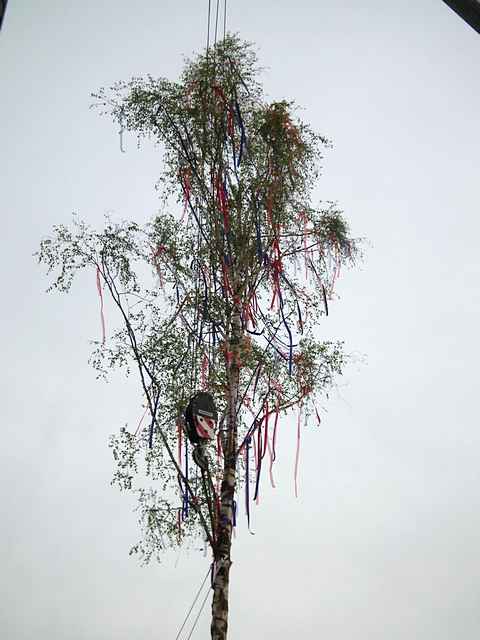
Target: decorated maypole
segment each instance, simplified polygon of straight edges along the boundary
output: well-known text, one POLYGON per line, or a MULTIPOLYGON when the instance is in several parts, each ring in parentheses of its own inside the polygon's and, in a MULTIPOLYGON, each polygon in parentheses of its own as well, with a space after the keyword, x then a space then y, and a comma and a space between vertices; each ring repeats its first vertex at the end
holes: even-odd
POLYGON ((296 494, 303 413, 314 424, 321 419, 317 401, 341 371, 345 360, 341 343, 322 342, 317 333, 327 315, 341 267, 354 261, 357 249, 342 215, 334 204, 314 206, 311 197, 326 140, 298 118, 293 102, 266 102, 258 80, 259 72, 252 46, 229 34, 225 37, 187 63, 178 83, 150 77, 117 84, 96 94, 96 104, 119 124, 122 139, 134 133, 140 139, 149 138, 162 145, 164 169, 158 184, 163 195, 161 212, 148 224, 108 222, 100 233, 75 220, 73 227, 57 226, 52 237, 43 240, 38 258, 51 269, 61 268, 52 286, 67 291, 77 270, 92 267, 96 275, 104 329, 91 360, 101 376, 116 366, 137 370, 146 417, 136 430, 123 429, 110 441, 117 463, 114 480, 121 488, 137 490, 143 539, 132 549, 147 561, 165 549, 199 540, 211 550, 212 640, 223 640, 227 637, 232 535, 237 519, 240 493, 248 528, 252 502, 258 499, 263 475, 271 478, 277 455, 277 435, 286 412, 296 410, 297 430, 293 485, 296 494), (107 295, 117 308, 120 325, 110 328, 102 306, 107 295))

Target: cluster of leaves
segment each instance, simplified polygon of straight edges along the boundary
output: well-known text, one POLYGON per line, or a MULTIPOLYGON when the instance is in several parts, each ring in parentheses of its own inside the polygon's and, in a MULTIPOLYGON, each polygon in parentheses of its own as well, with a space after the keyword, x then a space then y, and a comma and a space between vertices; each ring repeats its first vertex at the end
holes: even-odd
MULTIPOLYGON (((118 466, 113 481, 124 489, 133 489, 133 477, 153 482, 157 489, 137 487, 144 541, 135 548, 147 558, 154 557, 158 548, 183 541, 184 536, 204 535, 210 498, 200 485, 189 495, 195 505, 179 536, 178 515, 184 499, 183 476, 174 455, 177 435, 174 425, 193 392, 201 386, 213 394, 224 418, 228 407, 232 376, 236 372, 240 389, 236 411, 240 439, 252 428, 245 406, 260 413, 266 401, 282 412, 327 390, 346 362, 341 343, 321 342, 315 337, 319 319, 327 313, 326 305, 341 265, 352 263, 358 251, 341 212, 333 205, 315 209, 309 197, 318 175, 322 152, 330 143, 297 117, 295 104, 285 101, 266 103, 258 80, 259 68, 252 47, 235 36, 228 36, 214 48, 187 62, 179 82, 149 77, 118 83, 95 94, 97 105, 127 131, 162 145, 164 152, 164 170, 160 178, 164 210, 150 224, 108 223, 100 233, 75 220, 72 227, 56 226, 53 235, 42 242, 37 258, 56 274, 51 288, 67 292, 77 271, 92 266, 117 307, 122 325, 97 346, 90 362, 102 377, 115 367, 138 371, 152 431, 146 427, 137 437, 124 430, 110 441, 118 466), (234 315, 241 318, 241 336, 234 335, 234 315), (182 217, 172 203, 172 197, 185 210, 182 217)), ((212 476, 220 478, 221 470, 212 458, 212 476)))

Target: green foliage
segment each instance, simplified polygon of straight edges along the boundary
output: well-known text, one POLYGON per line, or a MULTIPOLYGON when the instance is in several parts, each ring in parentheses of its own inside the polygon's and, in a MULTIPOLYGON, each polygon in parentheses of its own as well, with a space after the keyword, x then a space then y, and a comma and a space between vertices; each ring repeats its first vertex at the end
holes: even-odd
POLYGON ((114 481, 121 489, 138 490, 140 520, 145 538, 132 549, 150 560, 162 548, 215 532, 210 510, 213 493, 222 476, 221 466, 211 457, 212 486, 208 491, 196 478, 189 517, 179 525, 179 471, 174 453, 178 437, 175 423, 194 391, 202 386, 213 394, 224 420, 232 401, 232 383, 237 380, 240 392, 235 401, 235 433, 239 443, 252 427, 248 408, 261 417, 270 405, 283 412, 299 404, 307 407, 340 376, 345 360, 341 343, 322 342, 316 336, 342 265, 353 263, 358 250, 341 212, 332 203, 320 208, 313 208, 310 195, 318 175, 318 165, 329 142, 297 117, 295 104, 287 101, 265 103, 258 79, 259 70, 253 48, 235 36, 228 36, 214 48, 188 61, 178 82, 148 77, 115 84, 109 91, 102 89, 94 96, 102 112, 110 115, 125 130, 162 145, 164 166, 159 182, 164 210, 146 225, 109 222, 100 233, 75 220, 71 228, 60 225, 41 243, 38 259, 55 275, 51 288, 67 293, 78 269, 96 268, 104 288, 117 307, 121 324, 93 353, 91 363, 102 378, 115 367, 138 371, 144 403, 155 433, 152 443, 147 427, 136 436, 123 429, 110 442, 117 464, 114 481))

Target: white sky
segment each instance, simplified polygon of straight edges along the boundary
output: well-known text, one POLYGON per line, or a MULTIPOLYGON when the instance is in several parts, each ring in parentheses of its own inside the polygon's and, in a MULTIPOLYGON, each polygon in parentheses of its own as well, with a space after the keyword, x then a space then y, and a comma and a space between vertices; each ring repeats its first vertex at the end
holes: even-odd
MULTIPOLYGON (((480 304, 478 177, 480 95, 478 88, 480 37, 440 0, 411 3, 309 1, 229 1, 228 27, 257 44, 270 99, 292 98, 305 107, 304 118, 335 142, 327 155, 318 196, 341 203, 356 236, 366 236, 371 244, 362 268, 344 275, 324 335, 345 338, 348 352, 366 354, 366 364, 352 365, 325 407, 322 426, 305 430, 301 458, 301 496, 293 498, 293 422, 284 422, 279 444, 278 489, 266 491, 254 514, 256 535, 249 536, 243 516, 233 551, 230 638, 289 638, 447 640, 480 636, 479 473, 480 438, 477 419, 480 304)), ((68 222, 72 211, 100 226, 105 213, 144 222, 158 207, 153 186, 159 171, 159 153, 126 138, 127 154, 120 154, 116 127, 89 109, 91 90, 146 72, 175 79, 182 65, 182 57, 205 45, 207 2, 40 2, 11 0, 0 36, 1 203, 4 222, 2 264, 4 306, 1 316, 4 362, 1 373, 3 443, 0 462, 1 564, 0 631, 7 640, 101 640, 173 638, 209 564, 198 551, 165 557, 164 564, 141 568, 127 551, 138 538, 131 500, 108 486, 113 466, 106 438, 126 422, 135 424, 142 409, 130 382, 98 383, 87 363, 90 339, 97 339, 100 331, 94 273, 79 279, 69 296, 45 296, 47 281, 31 256, 54 223, 68 222)), ((208 637, 208 608, 193 638, 208 637)))

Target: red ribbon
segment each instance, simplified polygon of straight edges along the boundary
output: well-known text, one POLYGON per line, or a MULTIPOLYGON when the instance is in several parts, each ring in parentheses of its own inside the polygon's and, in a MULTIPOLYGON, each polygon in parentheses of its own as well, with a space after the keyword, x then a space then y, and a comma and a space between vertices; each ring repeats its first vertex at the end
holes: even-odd
POLYGON ((206 351, 203 356, 201 373, 201 377, 202 389, 206 390, 208 383, 208 363, 209 365, 208 358, 206 351))
POLYGON ((106 343, 105 342, 105 326, 104 309, 103 292, 102 294, 101 280, 100 278, 101 274, 99 266, 97 265, 96 277, 96 281, 97 289, 100 299, 101 324, 102 328, 102 344, 106 343))
POLYGON ((301 407, 299 407, 297 422, 297 444, 295 460, 294 478, 295 484, 295 497, 298 497, 298 466, 299 462, 300 444, 300 433, 301 411, 301 407))

